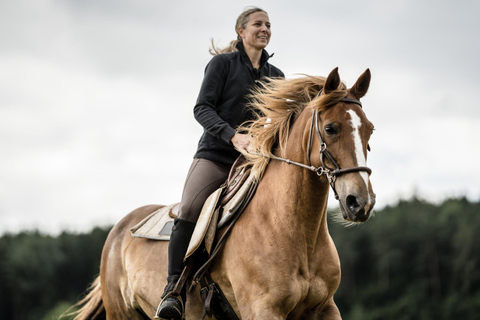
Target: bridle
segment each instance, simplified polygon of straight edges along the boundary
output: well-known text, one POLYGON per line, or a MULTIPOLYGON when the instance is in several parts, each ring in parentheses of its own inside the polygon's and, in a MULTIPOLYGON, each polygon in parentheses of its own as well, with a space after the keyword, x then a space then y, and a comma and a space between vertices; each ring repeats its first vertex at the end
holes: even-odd
MULTIPOLYGON (((335 199, 338 201, 339 197, 335 187, 335 181, 338 176, 350 173, 363 171, 368 173, 370 175, 372 171, 369 167, 361 166, 346 168, 341 168, 331 154, 327 149, 327 146, 321 134, 319 124, 319 111, 313 110, 308 142, 308 165, 293 161, 289 159, 278 157, 273 155, 268 157, 272 159, 282 161, 291 164, 316 172, 318 176, 324 175, 327 179, 334 193, 335 199), (314 128, 320 143, 320 147, 319 151, 320 155, 321 166, 316 167, 311 164, 310 157, 313 141, 313 132, 314 128), (329 160, 334 167, 334 169, 326 165, 325 158, 329 160)), ((353 103, 363 107, 359 100, 345 97, 338 102, 353 103)), ((322 88, 316 97, 319 97, 323 89, 322 88)))
MULTIPOLYGON (((335 195, 335 199, 340 200, 335 188, 335 181, 337 176, 354 172, 366 171, 370 175, 372 171, 370 168, 361 166, 349 168, 341 168, 327 149, 327 145, 321 135, 319 126, 318 111, 313 110, 312 118, 310 126, 308 145, 308 165, 293 161, 289 159, 279 157, 272 155, 263 155, 264 157, 285 162, 291 164, 316 172, 318 176, 325 175, 335 195), (313 141, 313 131, 314 127, 320 143, 320 156, 321 166, 316 167, 311 164, 310 157, 313 141), (328 167, 325 163, 325 157, 332 163, 335 168, 328 167)), ((237 220, 242 215, 236 214, 229 226, 224 233, 213 250, 209 258, 202 267, 200 267, 194 276, 191 288, 195 286, 202 278, 216 255, 223 246, 226 238, 237 220)), ((359 100, 350 98, 343 98, 338 102, 352 103, 357 104, 361 107, 363 106, 359 100)), ((189 260, 191 266, 193 263, 193 259, 189 260)), ((321 89, 317 96, 318 98, 322 91, 321 89)), ((244 209, 240 209, 240 214, 244 209)), ((246 201, 245 205, 249 203, 246 201)))

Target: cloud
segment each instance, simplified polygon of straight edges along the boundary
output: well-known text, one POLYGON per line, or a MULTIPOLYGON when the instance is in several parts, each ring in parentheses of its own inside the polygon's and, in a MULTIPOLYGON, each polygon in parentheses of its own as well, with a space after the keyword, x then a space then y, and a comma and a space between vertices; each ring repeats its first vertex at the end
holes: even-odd
MULTIPOLYGON (((0 139, 0 217, 3 222, 0 231, 35 227, 54 232, 64 228, 85 230, 93 224, 111 224, 136 207, 151 203, 172 203, 180 200, 183 183, 202 129, 192 117, 192 110, 209 56, 209 39, 213 38, 223 46, 235 37, 233 28, 236 17, 248 3, 178 1, 174 2, 118 0, 113 3, 97 1, 49 1, 19 0, 0 3, 0 139)), ((298 1, 294 4, 286 1, 260 1, 259 5, 269 12, 273 30, 272 40, 267 50, 276 53, 271 61, 290 77, 302 73, 326 76, 334 67, 339 67, 341 78, 351 85, 367 67, 373 72, 369 94, 363 99, 366 113, 377 129, 373 137, 369 165, 375 170, 372 177, 379 207, 418 191, 430 199, 440 199, 446 196, 465 194, 478 200, 480 171, 476 166, 480 113, 475 96, 479 83, 479 44, 474 40, 480 23, 476 16, 480 5, 471 1, 445 2, 399 0, 386 2, 372 0, 339 2, 298 1)))

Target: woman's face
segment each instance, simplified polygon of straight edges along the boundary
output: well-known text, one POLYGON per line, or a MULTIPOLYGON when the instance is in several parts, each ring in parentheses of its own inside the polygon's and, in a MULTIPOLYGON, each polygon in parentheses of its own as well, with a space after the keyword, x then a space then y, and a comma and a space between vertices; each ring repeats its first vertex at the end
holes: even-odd
POLYGON ((249 15, 249 19, 245 28, 239 28, 239 33, 243 41, 244 47, 252 47, 259 50, 264 49, 268 44, 271 36, 270 23, 268 16, 265 12, 256 12, 249 15))

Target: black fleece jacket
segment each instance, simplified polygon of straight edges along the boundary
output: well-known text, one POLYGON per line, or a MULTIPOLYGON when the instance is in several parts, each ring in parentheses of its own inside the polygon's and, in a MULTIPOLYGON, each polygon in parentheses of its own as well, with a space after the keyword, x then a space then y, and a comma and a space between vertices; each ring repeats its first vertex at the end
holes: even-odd
POLYGON ((248 101, 247 96, 255 85, 265 77, 284 77, 283 71, 268 63, 270 57, 267 51, 263 50, 259 69, 254 69, 250 60, 244 50, 243 44, 239 42, 237 46, 238 51, 214 56, 206 67, 204 77, 196 104, 194 108, 194 115, 196 119, 204 128, 204 132, 199 141, 197 151, 193 158, 200 158, 231 165, 240 154, 235 150, 230 140, 236 132, 236 128, 247 120, 252 120, 253 114, 246 106, 248 101))

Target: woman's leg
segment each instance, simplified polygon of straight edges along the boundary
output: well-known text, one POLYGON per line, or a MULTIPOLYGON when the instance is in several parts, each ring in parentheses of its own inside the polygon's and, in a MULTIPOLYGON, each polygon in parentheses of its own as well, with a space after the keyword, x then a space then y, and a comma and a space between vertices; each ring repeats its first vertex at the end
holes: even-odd
POLYGON ((231 166, 204 159, 194 159, 188 174, 183 190, 182 199, 179 209, 179 219, 188 221, 196 224, 205 200, 224 183, 228 176, 231 166))
MULTIPOLYGON (((228 177, 230 166, 213 162, 205 159, 194 159, 187 176, 180 206, 178 220, 176 218, 170 239, 168 257, 168 282, 164 292, 163 298, 173 290, 180 275, 184 268, 184 264, 183 260, 187 250, 194 228, 202 209, 204 203, 208 196, 220 187, 228 177)), ((183 311, 179 300, 175 297, 171 297, 164 300, 157 313, 160 318, 169 319, 181 319, 183 311)), ((182 294, 183 302, 186 295, 182 294)))

